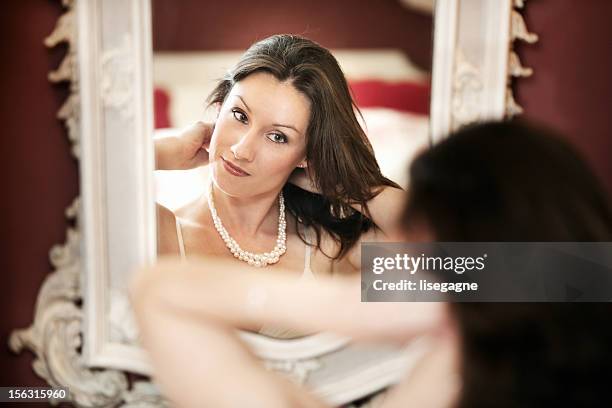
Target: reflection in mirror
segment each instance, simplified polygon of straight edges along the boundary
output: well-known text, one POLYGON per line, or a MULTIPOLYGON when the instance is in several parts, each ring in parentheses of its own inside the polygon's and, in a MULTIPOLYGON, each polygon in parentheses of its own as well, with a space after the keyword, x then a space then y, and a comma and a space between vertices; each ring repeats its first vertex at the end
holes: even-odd
MULTIPOLYGON (((421 8, 411 9, 408 2, 294 1, 235 2, 228 3, 187 0, 170 2, 153 0, 154 85, 157 169, 155 177, 159 230, 159 253, 190 257, 211 255, 227 258, 238 264, 290 270, 303 279, 332 274, 351 274, 359 271, 359 241, 380 239, 393 233, 394 215, 401 208, 403 193, 397 187, 407 188, 407 166, 416 153, 428 145, 432 28, 432 16, 421 8), (297 34, 317 43, 295 37, 275 37, 263 43, 256 42, 279 33, 297 34), (366 203, 371 217, 360 216, 366 203), (385 185, 384 191, 373 199, 373 192, 385 185), (255 43, 249 58, 242 53, 255 43), (359 111, 352 109, 351 95, 359 111)), ((277 328, 244 328, 278 338, 294 338, 305 334, 277 328)))

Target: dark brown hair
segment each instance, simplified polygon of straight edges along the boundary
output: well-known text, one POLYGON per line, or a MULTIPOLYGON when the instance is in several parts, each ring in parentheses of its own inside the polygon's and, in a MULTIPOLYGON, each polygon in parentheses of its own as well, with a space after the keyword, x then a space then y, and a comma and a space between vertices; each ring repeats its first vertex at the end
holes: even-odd
POLYGON ((577 152, 559 136, 549 130, 515 122, 481 124, 464 128, 413 161, 410 171, 409 201, 403 219, 404 227, 410 228, 412 223, 423 217, 440 241, 612 241, 612 211, 606 195, 599 181, 577 152))
MULTIPOLYGON (((549 131, 514 122, 482 124, 465 128, 418 157, 412 164, 410 195, 403 219, 406 229, 424 221, 438 241, 612 241, 612 210, 601 185, 575 150, 559 137, 549 131)), ((579 304, 575 303, 452 303, 451 309, 457 321, 462 341, 462 391, 457 407, 491 407, 608 406, 609 371, 612 366, 612 306, 608 303, 579 304)))
MULTIPOLYGON (((267 72, 280 81, 290 81, 295 88, 309 98, 311 105, 311 113, 306 136, 307 162, 315 183, 321 194, 311 194, 288 183, 283 189, 287 207, 298 220, 306 226, 314 226, 317 236, 316 246, 320 246, 321 228, 325 229, 339 244, 340 250, 333 258, 340 258, 357 242, 361 233, 374 226, 368 217, 367 202, 377 194, 381 186, 398 186, 382 175, 369 142, 355 115, 356 107, 351 96, 346 80, 336 60, 329 51, 312 41, 299 36, 283 34, 267 38, 252 45, 243 55, 236 65, 216 87, 209 98, 210 104, 223 103, 235 83, 256 72, 267 72), (357 204, 364 209, 362 213, 354 210, 351 206, 357 204)), ((306 241, 300 229, 298 229, 301 239, 306 241)))

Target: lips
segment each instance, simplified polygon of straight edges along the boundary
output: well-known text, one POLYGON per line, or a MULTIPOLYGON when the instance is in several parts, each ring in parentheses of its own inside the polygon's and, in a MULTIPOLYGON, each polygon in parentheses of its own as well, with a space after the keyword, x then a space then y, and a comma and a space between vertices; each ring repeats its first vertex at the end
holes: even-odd
POLYGON ((231 174, 238 177, 243 177, 250 176, 250 174, 238 166, 232 163, 221 156, 221 159, 223 163, 223 168, 231 174))

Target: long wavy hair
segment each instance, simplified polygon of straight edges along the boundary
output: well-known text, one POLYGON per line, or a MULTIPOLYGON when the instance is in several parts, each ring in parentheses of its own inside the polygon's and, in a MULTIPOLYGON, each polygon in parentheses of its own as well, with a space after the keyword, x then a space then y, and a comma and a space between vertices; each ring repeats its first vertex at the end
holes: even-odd
MULTIPOLYGON (((407 231, 426 223, 438 241, 501 242, 612 241, 612 207, 603 187, 578 152, 558 135, 549 130, 514 122, 482 124, 466 127, 418 157, 411 165, 410 197, 404 211, 402 224, 407 231)), ((612 323, 612 303, 465 303, 455 302, 450 307, 460 329, 462 341, 462 393, 455 407, 495 407, 602 406, 609 392, 609 371, 612 364, 612 323)))
POLYGON ((280 81, 288 81, 311 101, 310 118, 306 136, 306 158, 314 182, 320 194, 313 194, 288 183, 283 188, 287 209, 295 216, 297 233, 305 243, 315 245, 320 248, 321 229, 325 230, 339 245, 339 251, 334 255, 327 254, 330 258, 339 259, 357 242, 361 234, 375 226, 369 216, 367 202, 377 195, 383 186, 399 186, 382 175, 367 137, 356 118, 356 112, 361 115, 353 100, 345 77, 335 58, 329 51, 311 40, 299 36, 283 34, 272 36, 254 44, 246 51, 233 69, 221 80, 208 98, 210 105, 222 104, 236 83, 257 72, 267 72, 280 81), (307 242, 301 229, 297 227, 298 221, 316 230, 316 244, 307 242), (353 209, 352 205, 359 205, 363 210, 359 212, 353 209))

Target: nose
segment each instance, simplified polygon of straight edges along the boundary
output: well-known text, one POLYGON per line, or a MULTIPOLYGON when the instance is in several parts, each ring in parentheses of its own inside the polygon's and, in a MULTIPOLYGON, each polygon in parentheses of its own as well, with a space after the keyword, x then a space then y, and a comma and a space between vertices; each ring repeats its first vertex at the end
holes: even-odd
POLYGON ((243 160, 248 162, 252 162, 255 156, 255 152, 256 148, 255 144, 257 139, 257 135, 253 131, 249 131, 243 135, 237 142, 230 147, 230 149, 234 156, 236 160, 243 160))

